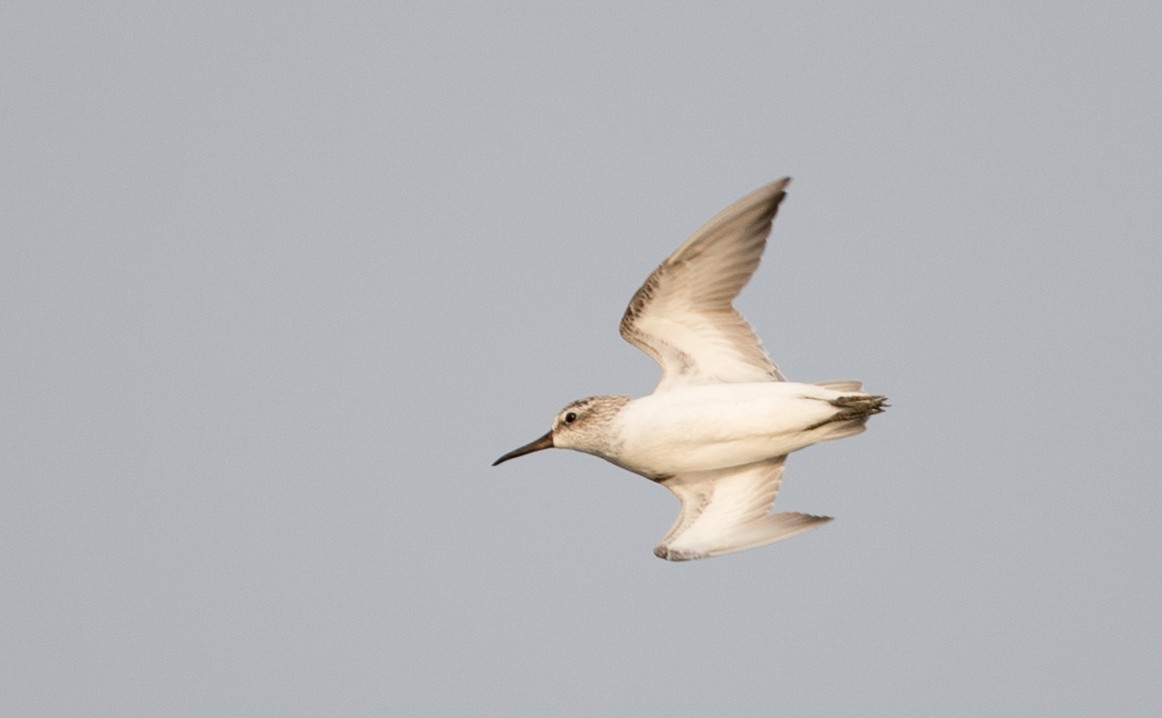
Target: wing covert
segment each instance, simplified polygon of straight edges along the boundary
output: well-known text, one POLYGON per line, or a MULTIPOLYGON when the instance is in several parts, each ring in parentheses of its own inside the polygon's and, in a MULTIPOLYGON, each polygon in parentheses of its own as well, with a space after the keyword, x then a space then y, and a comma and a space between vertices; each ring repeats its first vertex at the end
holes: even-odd
POLYGON ((701 228, 650 275, 632 298, 620 323, 621 336, 659 362, 664 372, 656 392, 682 385, 785 380, 748 323, 731 304, 758 267, 778 207, 784 196, 789 177, 757 190, 728 207, 701 228))
POLYGON ((668 560, 686 560, 703 558, 755 548, 799 534, 827 522, 831 518, 798 513, 768 514, 775 501, 781 483, 786 456, 782 456, 766 461, 734 468, 692 473, 671 478, 661 482, 681 500, 681 511, 674 525, 654 551, 655 555, 668 560))

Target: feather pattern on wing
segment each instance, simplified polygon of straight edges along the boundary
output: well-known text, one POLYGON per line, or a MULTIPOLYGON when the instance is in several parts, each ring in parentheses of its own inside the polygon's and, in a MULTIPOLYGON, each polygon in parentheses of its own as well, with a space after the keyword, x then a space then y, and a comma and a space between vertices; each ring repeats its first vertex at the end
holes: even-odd
POLYGON ((752 328, 731 304, 758 267, 778 206, 784 196, 789 177, 757 190, 727 208, 700 229, 653 272, 631 300, 620 324, 621 336, 659 362, 664 372, 656 392, 684 385, 786 380, 764 349, 752 328))
POLYGON ((742 466, 676 476, 661 482, 680 499, 682 506, 678 519, 654 552, 657 556, 669 560, 686 560, 709 557, 758 547, 796 535, 827 522, 830 518, 797 513, 768 514, 776 498, 783 474, 785 455, 770 460, 742 466))

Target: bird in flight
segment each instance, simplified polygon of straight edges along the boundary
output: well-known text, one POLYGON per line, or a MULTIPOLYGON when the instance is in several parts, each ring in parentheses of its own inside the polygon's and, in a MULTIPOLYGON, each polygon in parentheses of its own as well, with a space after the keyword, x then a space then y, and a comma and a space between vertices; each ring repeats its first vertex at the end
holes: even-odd
POLYGON ((571 402, 556 415, 549 433, 498 458, 492 466, 553 446, 588 453, 663 485, 677 496, 682 506, 676 522, 654 551, 659 558, 675 561, 705 558, 763 546, 816 528, 831 518, 800 513, 772 513, 788 454, 817 443, 861 434, 869 418, 887 408, 886 397, 863 392, 860 381, 839 381, 814 384, 789 382, 763 348, 754 331, 732 304, 759 264, 777 209, 785 197, 788 177, 748 194, 709 221, 657 268, 633 296, 620 323, 621 336, 661 364, 662 378, 652 395, 634 399, 624 396, 595 396, 571 402))

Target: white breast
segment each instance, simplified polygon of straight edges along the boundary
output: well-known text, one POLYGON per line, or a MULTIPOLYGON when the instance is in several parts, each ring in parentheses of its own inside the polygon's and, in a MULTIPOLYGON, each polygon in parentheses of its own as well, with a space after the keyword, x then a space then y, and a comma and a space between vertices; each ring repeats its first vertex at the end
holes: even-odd
POLYGON ((832 416, 836 410, 828 401, 843 394, 815 385, 786 382, 762 382, 758 383, 702 385, 664 392, 632 400, 618 416, 620 441, 614 462, 630 470, 653 478, 741 465, 785 455, 819 441, 818 431, 811 429, 832 416))

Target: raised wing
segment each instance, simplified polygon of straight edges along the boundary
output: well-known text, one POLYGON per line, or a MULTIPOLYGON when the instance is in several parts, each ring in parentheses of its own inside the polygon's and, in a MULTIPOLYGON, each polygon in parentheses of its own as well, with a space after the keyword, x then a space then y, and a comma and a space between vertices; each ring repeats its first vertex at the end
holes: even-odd
POLYGON ((798 513, 781 513, 770 515, 781 481, 786 456, 740 467, 680 475, 661 482, 680 499, 682 506, 680 515, 668 534, 653 551, 658 557, 674 561, 698 559, 755 548, 803 533, 832 519, 798 513))
POLYGON ((664 371, 656 392, 691 384, 781 381, 786 379, 769 358, 751 327, 731 303, 756 271, 779 204, 784 197, 789 178, 784 178, 744 197, 713 218, 658 267, 632 298, 619 326, 622 337, 656 360, 664 371))

